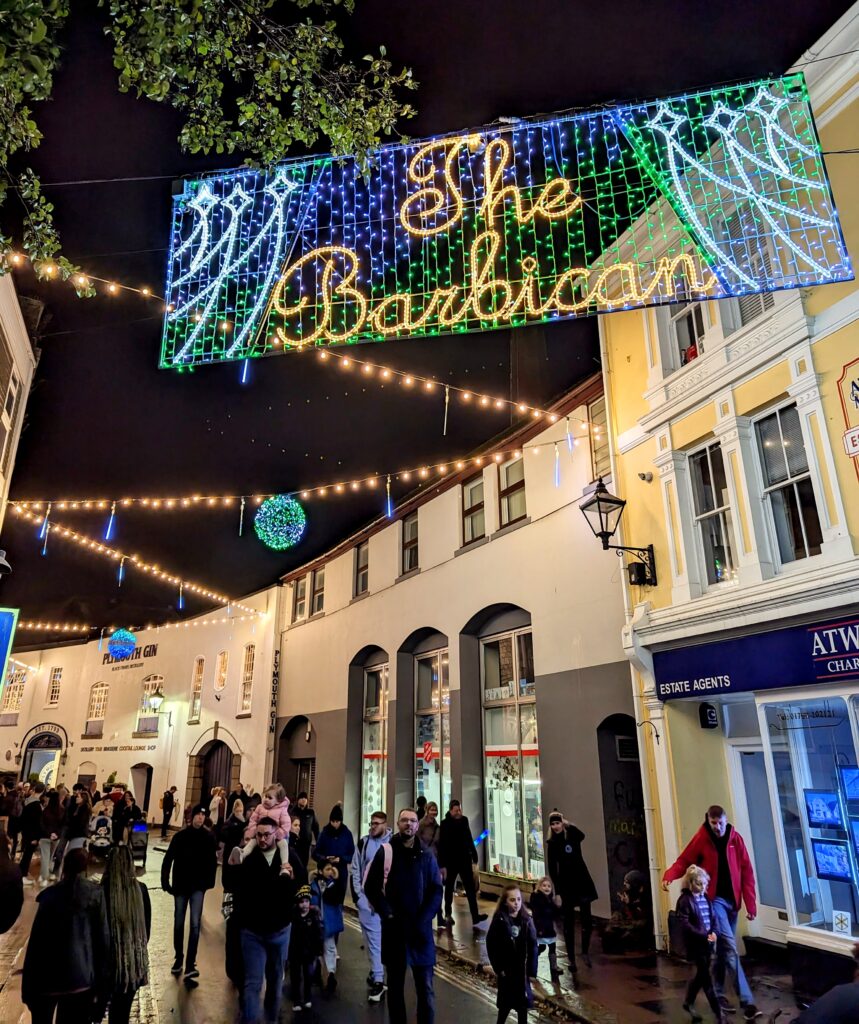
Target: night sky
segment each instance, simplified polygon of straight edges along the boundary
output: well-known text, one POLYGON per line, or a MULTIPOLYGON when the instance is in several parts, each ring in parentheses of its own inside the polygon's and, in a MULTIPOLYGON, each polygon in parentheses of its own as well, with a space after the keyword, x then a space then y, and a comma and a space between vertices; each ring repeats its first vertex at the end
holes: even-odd
MULTIPOLYGON (((483 412, 453 403, 447 437, 442 436, 443 403, 439 393, 432 399, 336 373, 306 357, 288 355, 252 362, 249 384, 240 385, 238 364, 206 367, 187 375, 157 369, 161 318, 145 300, 127 296, 77 301, 70 285, 42 285, 21 273, 18 288, 47 302, 47 324, 12 483, 11 498, 275 492, 448 458, 473 449, 509 425, 509 412, 483 412)), ((477 126, 496 119, 647 98, 785 71, 851 4, 846 2, 647 3, 584 4, 554 0, 434 0, 357 0, 355 17, 343 27, 356 59, 384 44, 394 65, 412 66, 421 89, 406 95, 420 113, 403 127, 413 138, 477 126)), ((170 108, 118 93, 109 42, 93 5, 78 3, 63 35, 64 55, 51 103, 38 105, 37 119, 45 139, 30 161, 46 183, 136 176, 148 180, 55 186, 45 190, 54 204, 66 254, 95 275, 162 289, 170 224, 171 180, 225 166, 224 159, 193 159, 181 154, 176 139, 181 121, 170 108)), ((379 514, 380 495, 310 501, 306 539, 290 553, 271 553, 248 528, 240 539, 236 510, 120 513, 115 545, 234 597, 264 587, 379 514)), ((363 346, 368 358, 497 394, 542 404, 599 367, 595 319, 544 327, 363 346)), ((115 566, 55 537, 42 558, 35 528, 8 511, 1 541, 14 572, 2 581, 1 603, 34 618, 129 624, 178 618, 175 593, 131 570, 118 590, 115 566)), ((100 539, 107 516, 56 514, 56 519, 100 539)), ((206 607, 188 598, 184 615, 206 607)))

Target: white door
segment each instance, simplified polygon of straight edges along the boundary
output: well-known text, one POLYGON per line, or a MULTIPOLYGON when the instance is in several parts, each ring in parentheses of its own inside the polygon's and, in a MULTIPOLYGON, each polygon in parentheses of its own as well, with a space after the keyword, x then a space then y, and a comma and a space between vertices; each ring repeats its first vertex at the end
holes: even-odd
POLYGON ((758 914, 755 921, 747 923, 749 934, 786 944, 788 915, 779 858, 764 754, 761 745, 737 744, 731 746, 732 759, 731 768, 734 802, 734 824, 746 842, 755 872, 757 887, 758 914))

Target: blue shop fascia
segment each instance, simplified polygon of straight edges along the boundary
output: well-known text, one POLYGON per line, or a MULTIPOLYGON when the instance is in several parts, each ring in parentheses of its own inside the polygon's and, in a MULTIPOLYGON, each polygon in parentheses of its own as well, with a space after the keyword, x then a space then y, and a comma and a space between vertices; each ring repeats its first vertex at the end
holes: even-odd
POLYGON ((811 621, 805 620, 698 643, 692 642, 653 652, 656 693, 662 702, 697 702, 700 727, 722 737, 729 791, 724 802, 730 804, 735 825, 748 841, 757 875, 759 915, 749 926, 747 945, 773 945, 784 950, 798 989, 813 995, 836 980, 851 980, 854 966, 850 951, 859 937, 859 606, 852 606, 811 621))

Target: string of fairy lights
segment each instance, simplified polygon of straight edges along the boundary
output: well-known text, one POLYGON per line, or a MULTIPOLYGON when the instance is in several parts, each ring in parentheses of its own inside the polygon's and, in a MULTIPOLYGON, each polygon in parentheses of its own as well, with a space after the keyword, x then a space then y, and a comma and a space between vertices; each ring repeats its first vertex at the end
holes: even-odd
MULTIPOLYGON (((216 616, 211 618, 186 620, 178 622, 167 622, 155 624, 149 623, 143 626, 131 625, 127 628, 137 631, 153 630, 157 631, 189 629, 208 626, 257 620, 264 617, 265 613, 257 611, 249 614, 216 616)), ((24 620, 18 619, 17 629, 37 632, 79 634, 98 632, 106 635, 121 627, 114 624, 104 626, 82 623, 75 623, 41 620, 24 620)), ((20 662, 14 662, 22 667, 33 668, 20 662)))

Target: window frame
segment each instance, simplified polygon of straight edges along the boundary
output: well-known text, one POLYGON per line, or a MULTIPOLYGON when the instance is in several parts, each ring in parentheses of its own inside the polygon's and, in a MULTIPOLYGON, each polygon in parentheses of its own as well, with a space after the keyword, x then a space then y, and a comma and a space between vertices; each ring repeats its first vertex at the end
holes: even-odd
POLYGON ((101 680, 94 683, 90 686, 85 723, 84 735, 89 738, 95 738, 103 735, 103 724, 106 718, 110 693, 110 682, 101 680), (101 723, 101 728, 97 731, 89 727, 97 723, 101 723), (98 690, 98 699, 95 698, 98 690), (96 713, 100 710, 101 714, 96 713))
POLYGON ((766 522, 774 560, 781 569, 790 569, 822 554, 822 546, 825 540, 821 510, 823 506, 818 491, 815 470, 816 466, 814 446, 809 444, 804 431, 798 403, 794 398, 771 407, 752 419, 761 500, 767 511, 766 522), (776 492, 791 489, 801 514, 802 509, 796 488, 797 483, 809 481, 814 501, 814 508, 821 537, 821 550, 812 554, 809 548, 805 517, 800 514, 800 523, 805 554, 786 561, 782 556, 774 507, 771 496, 776 492), (804 472, 793 476, 786 455, 785 464, 788 475, 784 480, 774 484, 768 484, 763 450, 764 445, 760 435, 760 424, 775 416, 783 448, 785 447, 781 416, 789 408, 796 409, 799 428, 807 468, 804 472))
POLYGON ((325 575, 325 567, 324 565, 312 571, 311 576, 311 581, 309 610, 309 617, 322 613, 324 609, 325 575), (321 586, 318 585, 321 579, 321 586))
POLYGON ((420 567, 419 554, 419 522, 417 510, 403 518, 401 536, 401 576, 417 571, 420 567), (413 523, 415 528, 414 537, 407 539, 406 535, 407 527, 413 523), (415 552, 415 565, 407 566, 407 559, 410 559, 412 550, 415 552))
POLYGON ((595 483, 598 479, 609 480, 612 474, 611 467, 606 398, 604 394, 587 404, 587 410, 588 422, 587 426, 592 475, 591 482, 595 483))
MULTIPOLYGON (((438 759, 440 768, 438 782, 439 795, 436 801, 441 810, 448 803, 452 792, 450 710, 449 647, 444 647, 431 651, 422 652, 414 655, 413 683, 414 687, 414 714, 415 764, 422 755, 419 733, 419 720, 431 716, 435 719, 435 733, 438 740, 438 752, 433 751, 433 760, 438 759), (420 662, 435 661, 438 681, 435 698, 429 706, 419 705, 418 701, 419 687, 419 668, 420 662), (447 736, 444 732, 447 724, 447 736)), ((417 787, 417 772, 415 767, 415 800, 418 796, 417 787)))
POLYGON ((15 668, 8 672, 0 706, 0 715, 20 713, 23 696, 27 681, 28 670, 24 668, 15 668), (11 706, 14 698, 15 706, 11 706))
POLYGON ((512 458, 498 465, 498 480, 499 528, 503 529, 523 521, 527 518, 527 495, 525 491, 525 462, 523 454, 512 458), (509 502, 510 498, 519 492, 523 492, 525 508, 522 514, 514 519, 505 520, 505 502, 509 502), (510 485, 502 486, 505 479, 505 472, 516 463, 522 463, 522 478, 510 485))
POLYGON ((63 666, 54 666, 49 670, 49 674, 46 697, 46 707, 56 707, 59 703, 61 688, 63 670, 63 666))
POLYGON ((354 551, 353 597, 358 597, 369 592, 369 539, 356 544, 354 551), (361 563, 362 553, 365 557, 363 566, 361 563))
POLYGON ((205 656, 200 655, 195 657, 192 669, 191 690, 189 704, 188 724, 195 724, 200 723, 202 702, 202 693, 205 669, 205 656))
POLYGON ((248 715, 252 712, 253 689, 254 673, 256 661, 256 643, 248 642, 244 646, 241 681, 240 687, 238 713, 248 715), (247 664, 250 659, 250 665, 247 664))
POLYGON ((305 619, 307 615, 307 574, 297 579, 293 582, 293 598, 292 617, 291 621, 294 623, 305 619), (302 607, 299 613, 299 605, 302 607))
POLYGON ((151 673, 141 680, 141 694, 138 709, 135 733, 156 736, 159 731, 159 719, 157 711, 150 704, 150 697, 164 682, 164 676, 158 673, 151 673))
POLYGON ((384 809, 387 803, 388 761, 388 702, 390 681, 389 660, 368 665, 363 668, 362 704, 361 708, 362 720, 360 790, 360 805, 362 817, 368 818, 375 810, 384 809), (381 793, 379 803, 371 807, 365 796, 365 762, 370 759, 367 754, 367 734, 368 726, 379 724, 380 747, 378 759, 381 765, 380 776, 381 793), (372 712, 367 711, 367 695, 368 675, 380 672, 380 698, 378 707, 372 712))
POLYGON ((462 546, 464 547, 486 538, 486 505, 485 482, 483 470, 461 483, 461 510, 462 546), (482 512, 483 514, 483 529, 482 534, 466 539, 466 526, 472 518, 482 512), (466 496, 469 488, 477 484, 481 485, 482 493, 481 500, 473 505, 466 505, 466 496))
POLYGON ((737 518, 731 499, 731 494, 728 465, 720 440, 714 440, 689 452, 687 459, 693 528, 696 536, 696 555, 699 567, 703 567, 701 582, 708 588, 728 586, 737 580, 739 569, 739 548, 734 524, 737 518), (711 482, 714 480, 712 454, 713 449, 718 449, 722 459, 722 469, 725 480, 728 504, 715 506, 710 510, 699 513, 697 509, 696 470, 696 460, 705 455, 711 482), (728 563, 728 578, 722 580, 710 581, 704 538, 705 521, 714 518, 718 519, 725 546, 726 559, 728 563), (730 524, 725 516, 726 511, 730 516, 730 524))
POLYGON ((213 681, 213 688, 216 693, 221 693, 226 687, 229 665, 229 650, 223 649, 218 652, 216 659, 215 670, 213 681))

